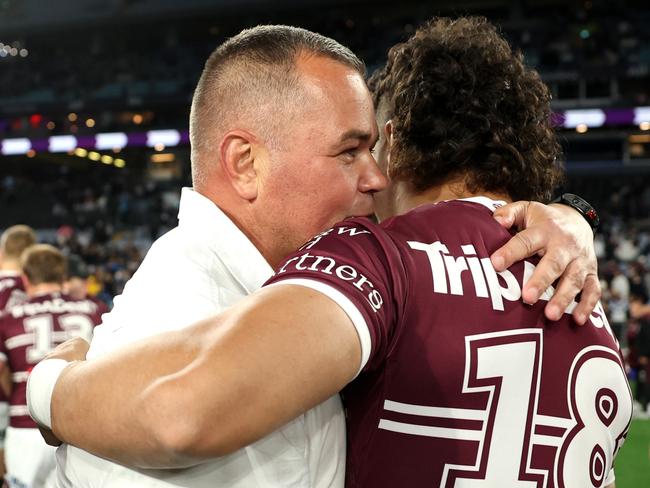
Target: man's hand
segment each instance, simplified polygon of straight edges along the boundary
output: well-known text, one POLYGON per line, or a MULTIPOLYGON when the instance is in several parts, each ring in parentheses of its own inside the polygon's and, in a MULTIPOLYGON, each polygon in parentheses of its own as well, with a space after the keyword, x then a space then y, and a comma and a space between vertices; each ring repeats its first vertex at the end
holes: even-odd
POLYGON ((86 355, 90 346, 88 342, 81 338, 77 337, 69 340, 59 345, 50 353, 46 357, 46 359, 63 359, 69 362, 86 360, 86 355))
MULTIPOLYGON (((51 353, 47 355, 45 359, 63 359, 69 362, 76 361, 81 361, 86 359, 86 355, 90 347, 88 342, 81 338, 73 338, 57 346, 51 353)), ((39 430, 46 443, 51 446, 58 446, 62 444, 61 440, 57 438, 55 434, 51 430, 46 427, 39 425, 39 430)))
POLYGON ((584 218, 573 208, 560 204, 545 205, 537 202, 521 201, 502 206, 494 212, 494 218, 506 228, 516 227, 519 231, 514 237, 491 256, 492 264, 497 271, 503 271, 516 262, 536 254, 542 257, 532 276, 522 289, 522 298, 526 303, 535 304, 543 292, 559 278, 559 282, 554 295, 545 308, 546 318, 557 321, 576 296, 581 293, 580 301, 571 314, 579 325, 584 324, 600 298, 601 291, 597 273, 597 262, 593 242, 593 231, 584 218))

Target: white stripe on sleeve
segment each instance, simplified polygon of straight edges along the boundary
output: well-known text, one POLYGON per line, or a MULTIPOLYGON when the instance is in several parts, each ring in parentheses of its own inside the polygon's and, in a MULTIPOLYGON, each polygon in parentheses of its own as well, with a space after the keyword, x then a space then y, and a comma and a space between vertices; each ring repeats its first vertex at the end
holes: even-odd
POLYGON ((352 322, 355 328, 359 338, 361 346, 361 363, 355 377, 359 374, 368 362, 372 346, 370 332, 367 324, 362 314, 353 302, 337 289, 325 283, 315 280, 300 278, 291 278, 274 283, 268 286, 274 286, 287 284, 307 287, 326 295, 340 306, 348 316, 352 322))

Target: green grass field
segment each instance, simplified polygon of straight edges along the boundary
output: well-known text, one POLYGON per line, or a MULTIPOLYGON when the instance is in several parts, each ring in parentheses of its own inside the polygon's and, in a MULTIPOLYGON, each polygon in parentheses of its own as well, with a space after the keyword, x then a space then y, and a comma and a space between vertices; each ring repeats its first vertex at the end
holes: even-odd
POLYGON ((633 420, 627 439, 619 454, 616 459, 615 469, 616 473, 616 488, 650 488, 650 420, 633 420))

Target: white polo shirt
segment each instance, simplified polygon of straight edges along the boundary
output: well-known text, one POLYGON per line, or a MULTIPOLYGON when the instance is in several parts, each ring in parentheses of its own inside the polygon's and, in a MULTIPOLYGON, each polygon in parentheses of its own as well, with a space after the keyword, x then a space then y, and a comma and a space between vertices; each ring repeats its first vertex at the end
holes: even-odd
MULTIPOLYGON (((154 243, 137 272, 126 285, 123 294, 115 299, 113 311, 103 317, 104 323, 96 328, 88 357, 92 359, 130 342, 158 333, 182 328, 220 312, 260 287, 272 274, 272 269, 252 243, 219 208, 208 199, 188 188, 183 188, 179 214, 179 225, 154 243)), ((345 421, 340 399, 336 395, 263 439, 230 455, 190 468, 179 470, 133 470, 92 455, 71 446, 61 446, 57 453, 60 486, 73 488, 90 487, 201 487, 254 488, 259 487, 308 488, 343 487, 345 463, 345 421)), ((215 417, 215 428, 219 428, 219 419, 215 417)))

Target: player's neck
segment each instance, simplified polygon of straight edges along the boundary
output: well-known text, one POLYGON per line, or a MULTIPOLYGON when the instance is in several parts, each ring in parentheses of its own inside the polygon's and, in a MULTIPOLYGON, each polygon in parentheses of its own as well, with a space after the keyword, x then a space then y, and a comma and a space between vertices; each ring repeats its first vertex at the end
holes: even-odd
POLYGON ((398 193, 395 199, 396 214, 401 214, 421 205, 426 204, 435 203, 448 200, 462 199, 480 196, 484 196, 493 200, 501 200, 507 202, 513 201, 510 196, 504 192, 493 192, 480 190, 472 191, 469 190, 463 179, 455 179, 419 192, 413 191, 404 185, 398 193))
POLYGON ((21 272, 20 264, 16 261, 12 260, 3 260, 0 264, 0 271, 11 271, 19 273, 21 272))
POLYGON ((62 285, 54 283, 41 283, 36 285, 28 285, 26 290, 29 297, 32 298, 37 296, 55 293, 60 293, 62 290, 62 285))

